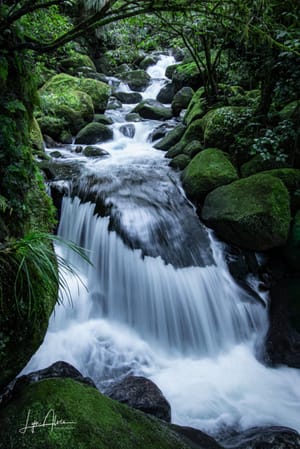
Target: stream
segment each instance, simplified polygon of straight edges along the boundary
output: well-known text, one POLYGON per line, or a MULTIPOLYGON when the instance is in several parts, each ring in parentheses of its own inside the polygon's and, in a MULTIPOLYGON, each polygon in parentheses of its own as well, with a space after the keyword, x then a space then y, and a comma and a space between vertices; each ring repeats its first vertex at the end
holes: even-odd
MULTIPOLYGON (((147 136, 163 122, 148 120, 132 123, 135 129, 134 137, 126 137, 119 128, 126 124, 125 116, 135 105, 123 105, 122 109, 106 111, 113 119, 114 140, 98 145, 110 153, 110 158, 88 158, 72 151, 72 146, 60 149, 65 163, 79 163, 80 171, 75 181, 65 181, 65 189, 71 193, 63 198, 61 216, 58 233, 63 238, 74 242, 86 249, 92 265, 88 264, 69 249, 57 246, 56 251, 73 264, 80 280, 65 272, 72 300, 65 292, 60 292, 61 304, 57 305, 51 318, 45 340, 23 372, 28 372, 46 367, 58 360, 63 360, 73 365, 85 376, 91 377, 102 392, 114 381, 128 374, 143 375, 156 383, 171 404, 172 422, 198 428, 216 437, 228 429, 243 430, 254 426, 275 425, 288 426, 300 431, 300 371, 286 367, 272 368, 264 366, 256 357, 268 326, 266 295, 259 302, 254 295, 238 286, 229 273, 224 257, 224 246, 200 221, 192 205, 186 198, 180 184, 180 174, 169 167, 163 151, 155 150, 147 136)), ((143 94, 143 98, 155 98, 165 81, 165 68, 175 62, 171 56, 162 56, 157 64, 147 69, 153 81, 143 94)), ((121 83, 117 89, 129 92, 129 88, 121 83)), ((255 290, 255 279, 251 285, 255 290)))

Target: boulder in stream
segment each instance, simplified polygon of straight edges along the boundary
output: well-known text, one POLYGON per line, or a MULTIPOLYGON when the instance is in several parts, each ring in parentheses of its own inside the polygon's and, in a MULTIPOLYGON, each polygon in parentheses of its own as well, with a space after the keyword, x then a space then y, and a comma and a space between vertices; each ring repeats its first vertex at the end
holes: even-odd
POLYGON ((122 125, 119 129, 122 134, 126 137, 128 137, 133 138, 135 134, 135 126, 132 124, 125 124, 127 125, 122 125))
POLYGON ((142 96, 140 93, 136 92, 120 92, 116 91, 118 92, 114 92, 114 95, 121 103, 126 104, 136 104, 142 101, 142 96))
POLYGON ((164 106, 160 103, 155 100, 150 99, 146 99, 140 103, 134 108, 132 112, 135 112, 139 114, 142 118, 156 120, 166 120, 171 119, 173 114, 172 113, 171 109, 164 106))
POLYGON ((179 115, 182 110, 187 108, 193 96, 194 92, 194 90, 190 87, 184 87, 178 91, 175 95, 172 102, 171 106, 174 116, 179 116, 179 115))
POLYGON ((150 77, 146 71, 142 70, 136 70, 132 71, 126 72, 120 75, 123 81, 127 83, 131 90, 141 92, 145 90, 148 86, 150 83, 151 78, 150 77))
POLYGON ((258 174, 234 182, 229 185, 222 186, 209 193, 205 200, 202 212, 202 217, 204 221, 218 233, 221 238, 228 242, 241 247, 257 251, 262 251, 284 245, 287 241, 291 218, 290 209, 289 193, 281 180, 266 174, 258 174))
POLYGON ((92 122, 87 125, 82 129, 78 133, 75 140, 75 144, 88 144, 92 145, 98 142, 104 142, 112 139, 113 135, 113 131, 105 125, 100 123, 92 122))
POLYGON ((198 202, 202 201, 209 192, 220 186, 225 185, 237 180, 238 176, 236 170, 230 161, 227 154, 216 148, 210 148, 204 150, 195 156, 184 171, 182 179, 184 188, 188 196, 197 201, 198 202))
POLYGON ((146 378, 138 376, 126 376, 124 379, 117 383, 112 385, 106 393, 111 398, 117 401, 161 419, 167 422, 171 422, 171 409, 170 405, 159 388, 150 380, 146 378))
POLYGON ((174 87, 172 83, 170 82, 168 82, 162 87, 157 96, 156 99, 158 101, 161 103, 166 104, 171 104, 172 101, 174 96, 174 87))
POLYGON ((299 449, 300 445, 300 436, 298 432, 292 429, 285 427, 271 426, 269 427, 256 427, 249 429, 221 442, 226 448, 235 449, 299 449))
POLYGON ((95 146, 89 145, 82 150, 82 154, 87 157, 106 157, 110 155, 107 151, 101 148, 95 146))

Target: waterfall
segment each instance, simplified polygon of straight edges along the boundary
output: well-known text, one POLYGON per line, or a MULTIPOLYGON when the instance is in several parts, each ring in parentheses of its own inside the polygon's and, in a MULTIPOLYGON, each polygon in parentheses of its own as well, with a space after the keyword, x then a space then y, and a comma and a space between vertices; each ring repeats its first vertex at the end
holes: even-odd
MULTIPOLYGON (((81 281, 65 273, 72 300, 60 291, 62 304, 56 306, 45 340, 26 368, 25 372, 43 368, 58 360, 65 360, 93 379, 103 391, 113 381, 127 374, 145 375, 155 381, 171 403, 173 422, 196 427, 216 435, 228 427, 243 429, 260 425, 286 425, 299 430, 300 379, 299 370, 283 367, 275 369, 264 366, 255 357, 256 349, 268 327, 266 298, 262 297, 260 301, 237 285, 230 275, 224 260, 222 244, 200 222, 192 206, 185 197, 180 185, 179 174, 169 168, 163 152, 154 149, 147 136, 161 122, 145 121, 131 124, 135 127, 134 137, 124 136, 120 131, 120 126, 127 123, 124 117, 133 106, 123 105, 122 110, 109 113, 114 117, 114 140, 102 145, 111 155, 107 159, 89 159, 76 155, 81 162, 80 175, 70 186, 70 195, 63 198, 59 235, 85 248, 92 264, 88 264, 70 250, 57 246, 57 252, 74 265, 81 281)), ((154 98, 165 81, 164 68, 175 61, 170 57, 162 57, 156 66, 149 69, 153 82, 143 94, 144 98, 154 98)), ((74 161, 74 153, 67 148, 62 150, 66 163, 74 161)), ((119 89, 128 90, 127 86, 120 85, 119 89)))

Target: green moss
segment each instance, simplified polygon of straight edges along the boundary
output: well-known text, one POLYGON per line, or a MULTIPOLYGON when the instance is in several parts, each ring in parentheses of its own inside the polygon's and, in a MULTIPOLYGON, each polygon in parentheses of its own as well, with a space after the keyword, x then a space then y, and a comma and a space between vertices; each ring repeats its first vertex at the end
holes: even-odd
POLYGON ((34 118, 33 118, 30 129, 30 138, 31 144, 35 154, 42 158, 45 157, 44 146, 43 137, 41 132, 40 127, 36 119, 34 118))
MULTIPOLYGON (((44 446, 48 449, 67 449, 71 448, 82 449, 151 449, 155 448, 166 449, 189 449, 181 439, 181 438, 160 421, 116 402, 104 396, 95 389, 77 382, 70 379, 49 379, 31 385, 21 392, 16 399, 0 411, 1 428, 0 433, 0 449, 9 448, 12 436, 15 446, 19 449, 39 449, 44 446), (43 422, 47 413, 52 411, 58 419, 73 423, 69 425, 36 428, 33 433, 29 430, 23 434, 19 432, 25 425, 30 410, 30 422, 36 420, 43 422)), ((47 422, 51 422, 50 416, 47 422)))
POLYGON ((89 56, 87 55, 75 52, 72 52, 69 57, 64 59, 60 61, 60 65, 61 69, 66 72, 72 74, 79 68, 82 67, 87 67, 93 70, 93 71, 97 71, 95 65, 89 56))
POLYGON ((182 181, 187 195, 196 200, 197 201, 202 201, 209 192, 217 187, 230 183, 238 179, 237 172, 229 160, 226 154, 215 148, 211 148, 202 151, 193 158, 184 171, 182 181))
POLYGON ((101 123, 92 122, 87 125, 80 131, 76 137, 75 144, 87 144, 92 145, 98 142, 104 142, 113 138, 113 131, 105 125, 101 123))
POLYGON ((298 119, 299 121, 300 115, 300 100, 298 100, 287 104, 279 113, 279 115, 282 121, 283 120, 298 119))
POLYGON ((204 116, 201 123, 204 133, 204 140, 205 146, 215 146, 225 150, 234 140, 235 135, 242 126, 247 118, 251 115, 251 111, 242 107, 227 106, 212 110, 204 116))
POLYGON ((186 112, 183 121, 186 125, 188 125, 193 121, 202 118, 205 113, 206 101, 204 97, 204 91, 205 93, 204 87, 202 87, 196 91, 193 96, 186 112))
POLYGON ((184 154, 180 154, 172 159, 169 164, 172 168, 178 169, 182 170, 186 168, 186 167, 189 163, 191 159, 190 157, 184 154))
POLYGON ((209 194, 206 198, 202 212, 202 217, 210 226, 216 230, 223 239, 236 245, 257 251, 261 251, 284 245, 287 240, 291 218, 290 211, 289 194, 286 188, 282 182, 274 177, 266 174, 258 174, 247 178, 236 181, 227 186, 220 187, 209 194))
POLYGON ((158 143, 154 145, 154 148, 162 150, 167 150, 178 142, 183 135, 186 129, 185 125, 180 124, 166 134, 158 143))
POLYGON ((48 135, 54 139, 56 141, 60 141, 61 135, 67 126, 66 121, 62 118, 55 117, 53 116, 44 115, 39 117, 38 118, 37 120, 43 135, 48 135))

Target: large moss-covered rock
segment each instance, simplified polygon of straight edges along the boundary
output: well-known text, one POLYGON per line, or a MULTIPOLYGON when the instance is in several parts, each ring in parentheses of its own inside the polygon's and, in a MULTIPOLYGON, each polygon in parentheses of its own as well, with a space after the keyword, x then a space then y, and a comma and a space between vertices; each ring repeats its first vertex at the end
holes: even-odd
POLYGON ((146 71, 142 70, 133 70, 135 71, 131 71, 123 73, 121 75, 122 80, 126 82, 130 88, 132 90, 140 92, 144 91, 150 83, 151 78, 150 77, 146 71))
POLYGON ((59 95, 61 98, 61 102, 71 106, 64 97, 69 97, 73 91, 79 91, 83 92, 91 97, 95 111, 101 113, 105 110, 110 93, 110 89, 107 84, 97 80, 88 78, 79 78, 64 74, 60 74, 53 77, 40 89, 40 94, 43 101, 44 95, 59 95))
POLYGON ((172 111, 168 108, 164 106, 160 103, 155 100, 149 99, 147 99, 138 104, 132 111, 134 113, 138 113, 141 117, 146 119, 161 120, 166 120, 171 118, 172 116, 172 111))
POLYGON ((249 111, 246 108, 226 106, 220 108, 214 109, 208 112, 203 118, 201 123, 204 134, 204 140, 205 146, 215 146, 225 150, 233 141, 235 135, 249 115, 249 111))
POLYGON ((238 246, 257 251, 261 251, 284 245, 287 240, 291 217, 290 213, 289 194, 286 188, 282 182, 274 177, 266 174, 258 174, 247 178, 236 181, 226 186, 219 187, 208 195, 205 200, 202 212, 202 217, 207 224, 217 231, 221 238, 238 246))
POLYGON ((154 148, 159 149, 165 151, 167 150, 178 142, 183 135, 186 129, 184 125, 180 123, 180 124, 166 134, 158 143, 154 145, 154 148))
POLYGON ((188 165, 183 174, 182 182, 187 195, 197 201, 202 201, 209 192, 217 187, 230 183, 238 179, 237 173, 234 167, 229 160, 227 155, 218 149, 214 148, 210 148, 203 151, 196 155, 188 165))
POLYGON ((112 139, 113 135, 113 131, 105 125, 101 123, 92 122, 87 125, 82 129, 80 131, 76 137, 75 142, 77 144, 85 144, 92 145, 98 142, 104 142, 112 139))
POLYGON ((65 58, 61 60, 59 64, 62 71, 72 75, 76 72, 76 69, 84 67, 86 67, 94 71, 96 71, 96 67, 91 59, 88 55, 76 52, 74 52, 67 58, 65 58))
POLYGON ((193 121, 202 118, 205 113, 205 111, 206 101, 204 97, 204 91, 205 93, 204 87, 200 87, 194 94, 190 102, 187 110, 183 119, 183 122, 187 125, 188 125, 193 121))
POLYGON ((82 449, 151 449, 155 448, 166 449, 189 449, 186 443, 163 422, 110 399, 91 387, 70 379, 47 379, 28 386, 16 398, 0 411, 0 449, 6 449, 10 447, 21 449, 39 449, 43 447, 49 449, 67 449, 71 448, 82 449), (39 427, 33 427, 33 421, 37 421, 42 425, 39 427))

